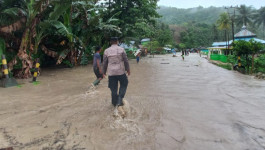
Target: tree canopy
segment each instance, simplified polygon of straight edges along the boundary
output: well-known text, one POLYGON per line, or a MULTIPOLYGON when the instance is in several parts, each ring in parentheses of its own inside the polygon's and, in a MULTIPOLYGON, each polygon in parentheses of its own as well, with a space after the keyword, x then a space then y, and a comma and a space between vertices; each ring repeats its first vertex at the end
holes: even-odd
POLYGON ((33 62, 36 58, 40 58, 42 66, 46 66, 58 64, 66 64, 72 66, 80 64, 82 60, 90 58, 93 51, 94 46, 100 45, 104 48, 108 47, 110 36, 116 36, 120 37, 122 41, 135 39, 137 41, 146 37, 161 41, 160 46, 171 42, 171 32, 167 25, 162 25, 156 20, 159 16, 156 11, 157 7, 157 0, 133 0, 129 1, 115 0, 104 1, 92 0, 67 0, 63 1, 37 0, 0 0, 0 39, 4 39, 4 44, 0 43, 2 48, 5 44, 5 54, 7 55, 8 65, 10 70, 17 69, 21 70, 15 76, 23 78, 27 78, 31 76, 31 68, 33 68, 33 62))

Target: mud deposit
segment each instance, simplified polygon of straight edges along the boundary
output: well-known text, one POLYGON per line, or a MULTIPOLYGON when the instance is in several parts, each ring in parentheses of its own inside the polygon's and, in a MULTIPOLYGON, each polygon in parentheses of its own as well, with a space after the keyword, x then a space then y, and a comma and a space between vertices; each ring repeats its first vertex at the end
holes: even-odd
POLYGON ((182 61, 179 53, 177 58, 171 55, 157 56, 153 58, 143 58, 138 65, 135 60, 131 60, 131 75, 129 79, 129 86, 125 97, 129 104, 129 112, 125 118, 113 116, 115 110, 111 103, 107 79, 103 80, 96 88, 88 88, 95 79, 91 65, 70 69, 44 69, 38 79, 41 83, 35 86, 27 80, 18 80, 22 87, 0 88, 0 148, 13 146, 15 150, 122 150, 250 150, 260 150, 265 149, 265 81, 256 79, 250 76, 243 75, 233 71, 229 71, 211 64, 205 59, 200 57, 196 54, 191 54, 182 61))

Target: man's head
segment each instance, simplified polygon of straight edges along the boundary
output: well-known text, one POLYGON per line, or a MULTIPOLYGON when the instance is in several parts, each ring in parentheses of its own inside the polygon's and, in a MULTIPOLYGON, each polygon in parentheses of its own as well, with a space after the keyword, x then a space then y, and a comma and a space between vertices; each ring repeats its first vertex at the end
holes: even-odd
POLYGON ((119 40, 118 42, 118 37, 111 37, 110 42, 112 44, 118 44, 119 40))
POLYGON ((96 53, 101 51, 101 47, 99 46, 98 45, 95 49, 95 53, 96 53))

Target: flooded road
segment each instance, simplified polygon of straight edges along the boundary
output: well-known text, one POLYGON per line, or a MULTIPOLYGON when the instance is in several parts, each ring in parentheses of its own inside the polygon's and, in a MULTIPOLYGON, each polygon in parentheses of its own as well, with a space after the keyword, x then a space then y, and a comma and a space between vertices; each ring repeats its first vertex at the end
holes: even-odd
POLYGON ((265 81, 256 79, 250 76, 243 75, 233 71, 229 71, 211 64, 205 59, 200 57, 196 54, 190 54, 183 62, 180 56, 172 58, 172 55, 155 56, 155 58, 141 58, 139 65, 131 59, 131 75, 129 79, 129 84, 125 99, 129 102, 130 112, 124 119, 113 117, 114 108, 111 104, 110 91, 107 87, 107 79, 103 80, 96 89, 87 89, 95 79, 91 65, 72 69, 51 69, 42 71, 42 75, 38 78, 40 84, 34 85, 24 80, 18 80, 22 87, 0 88, 0 148, 12 146, 16 149, 34 150, 38 149, 43 150, 57 149, 76 150, 175 150, 265 150, 265 81))

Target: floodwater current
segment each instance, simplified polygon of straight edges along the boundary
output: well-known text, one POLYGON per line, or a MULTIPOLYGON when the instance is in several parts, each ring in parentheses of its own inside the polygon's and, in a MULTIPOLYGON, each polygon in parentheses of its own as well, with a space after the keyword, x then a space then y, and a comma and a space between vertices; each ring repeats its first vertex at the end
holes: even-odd
POLYGON ((43 69, 40 77, 38 77, 39 84, 34 85, 25 80, 18 80, 21 86, 4 89, 0 87, 0 148, 11 147, 24 150, 65 150, 194 150, 260 150, 265 149, 265 81, 256 79, 252 76, 244 75, 237 72, 224 69, 212 64, 197 54, 186 56, 184 62, 178 53, 178 58, 171 55, 156 55, 152 58, 148 57, 141 59, 138 65, 135 60, 130 60, 131 70, 131 76, 129 76, 129 84, 125 98, 129 105, 129 112, 125 118, 114 117, 114 108, 111 104, 107 78, 103 80, 97 87, 91 88, 90 84, 95 80, 91 65, 79 67, 72 69, 43 69))

